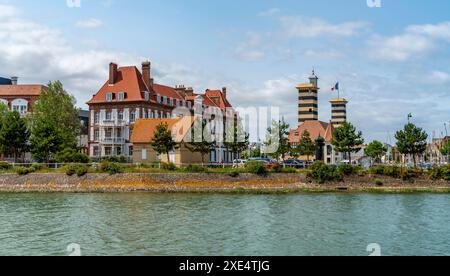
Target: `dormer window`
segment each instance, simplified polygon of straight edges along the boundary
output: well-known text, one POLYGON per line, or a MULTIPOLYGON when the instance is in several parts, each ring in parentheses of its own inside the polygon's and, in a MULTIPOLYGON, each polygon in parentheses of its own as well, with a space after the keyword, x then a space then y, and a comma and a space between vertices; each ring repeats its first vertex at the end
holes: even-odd
POLYGON ((167 97, 165 96, 163 96, 163 104, 165 104, 166 106, 167 102, 167 97))
POLYGON ((124 101, 126 97, 126 93, 124 92, 120 92, 118 95, 118 101, 124 101))
POLYGON ((106 101, 108 102, 112 102, 113 100, 113 95, 115 94, 111 93, 107 93, 106 96, 106 101))
POLYGON ((149 101, 150 99, 150 93, 146 91, 145 90, 144 95, 145 101, 149 101))
POLYGON ((161 96, 158 94, 157 97, 157 102, 160 103, 162 102, 161 96))

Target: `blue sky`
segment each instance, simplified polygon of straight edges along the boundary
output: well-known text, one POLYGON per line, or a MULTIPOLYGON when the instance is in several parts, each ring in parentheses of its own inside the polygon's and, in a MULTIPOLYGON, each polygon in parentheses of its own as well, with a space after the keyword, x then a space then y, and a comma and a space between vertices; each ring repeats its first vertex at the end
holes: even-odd
POLYGON ((327 122, 331 116, 328 100, 335 96, 329 89, 340 80, 344 96, 350 101, 349 110, 350 120, 363 131, 368 141, 378 139, 384 142, 405 123, 407 113, 413 113, 415 123, 425 128, 431 136, 444 133, 444 122, 450 122, 450 2, 443 0, 426 1, 412 0, 381 0, 382 8, 369 8, 365 0, 325 1, 309 1, 297 0, 287 1, 249 0, 243 1, 157 0, 81 0, 80 8, 69 8, 65 0, 41 0, 38 5, 32 0, 0 1, 0 36, 5 43, 0 44, 0 76, 18 75, 22 83, 62 80, 68 90, 74 94, 80 107, 98 90, 105 80, 108 61, 115 61, 122 65, 139 65, 144 58, 152 61, 154 74, 157 82, 171 85, 182 84, 193 86, 197 91, 228 86, 231 101, 238 106, 257 106, 278 105, 289 122, 294 126, 296 122, 296 83, 304 82, 314 67, 319 76, 321 89, 320 118, 327 122))

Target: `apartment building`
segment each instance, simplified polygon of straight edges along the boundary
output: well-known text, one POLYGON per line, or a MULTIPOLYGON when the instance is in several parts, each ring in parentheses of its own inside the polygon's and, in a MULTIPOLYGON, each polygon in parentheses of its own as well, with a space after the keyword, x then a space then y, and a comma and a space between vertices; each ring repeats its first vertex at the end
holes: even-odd
POLYGON ((89 151, 90 157, 99 159, 112 156, 123 156, 131 159, 134 147, 131 139, 135 123, 141 119, 159 119, 174 118, 193 114, 193 107, 200 104, 203 109, 209 107, 215 107, 223 110, 232 107, 228 101, 226 88, 219 90, 207 90, 202 94, 195 93, 192 88, 181 85, 173 87, 155 83, 154 79, 151 74, 151 65, 150 61, 144 61, 140 70, 134 66, 120 67, 114 63, 109 64, 109 78, 87 104, 89 108, 89 151), (173 111, 181 108, 186 112, 177 113, 173 111))

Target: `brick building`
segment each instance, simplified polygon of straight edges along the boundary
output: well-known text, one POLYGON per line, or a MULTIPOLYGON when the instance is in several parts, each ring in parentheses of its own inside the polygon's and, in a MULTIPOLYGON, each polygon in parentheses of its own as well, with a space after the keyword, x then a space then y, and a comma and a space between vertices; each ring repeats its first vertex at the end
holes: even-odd
POLYGON ((33 111, 33 105, 38 99, 42 91, 46 89, 47 87, 43 85, 26 85, 18 84, 18 77, 14 77, 10 79, 0 78, 0 102, 6 105, 10 110, 14 110, 19 112, 23 116, 24 116, 33 111))

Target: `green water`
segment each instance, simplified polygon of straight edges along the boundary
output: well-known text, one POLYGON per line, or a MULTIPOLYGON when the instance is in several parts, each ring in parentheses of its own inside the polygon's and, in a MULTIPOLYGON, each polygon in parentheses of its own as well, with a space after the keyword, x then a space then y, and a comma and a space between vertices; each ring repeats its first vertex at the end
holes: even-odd
POLYGON ((68 255, 67 246, 73 243, 80 244, 82 255, 368 255, 367 244, 379 243, 383 255, 450 255, 450 195, 355 195, 333 194, 306 195, 224 195, 150 194, 0 194, 0 255, 68 255))

